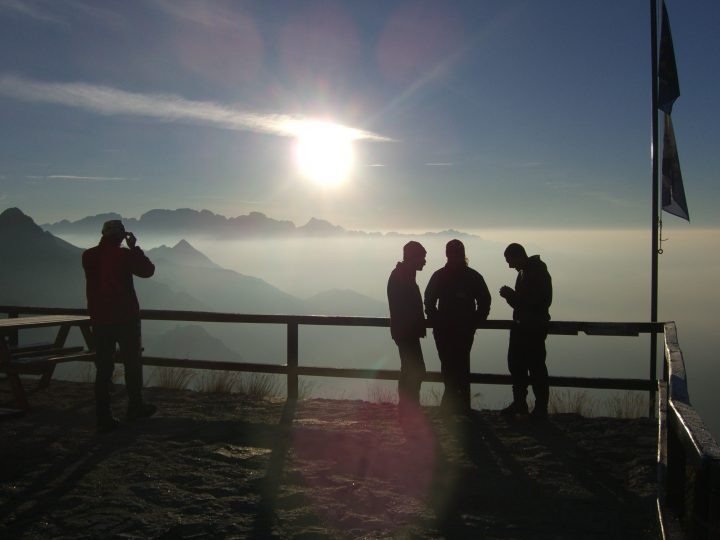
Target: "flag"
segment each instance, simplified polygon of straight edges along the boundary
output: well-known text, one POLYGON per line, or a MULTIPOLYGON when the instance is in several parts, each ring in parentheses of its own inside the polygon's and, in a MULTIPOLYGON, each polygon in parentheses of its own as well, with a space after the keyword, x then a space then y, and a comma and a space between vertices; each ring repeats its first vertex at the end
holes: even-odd
POLYGON ((664 1, 662 3, 662 16, 659 59, 658 74, 659 81, 658 96, 658 108, 667 114, 671 114, 674 102, 679 97, 680 93, 677 69, 667 10, 664 1))
POLYGON ((662 208, 664 211, 682 218, 689 221, 689 214, 685 196, 677 149, 676 145, 674 132, 670 115, 666 113, 665 116, 662 167, 662 208))

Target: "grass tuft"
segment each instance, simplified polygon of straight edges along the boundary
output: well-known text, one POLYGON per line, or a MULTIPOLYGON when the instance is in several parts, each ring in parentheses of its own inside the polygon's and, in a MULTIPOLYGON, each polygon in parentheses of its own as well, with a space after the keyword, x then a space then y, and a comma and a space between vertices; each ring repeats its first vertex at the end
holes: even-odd
POLYGON ((240 373, 231 371, 205 370, 199 380, 198 391, 205 393, 232 393, 239 384, 241 377, 240 373))
POLYGON ((550 394, 550 398, 548 406, 548 410, 551 414, 562 413, 572 413, 584 416, 593 416, 596 406, 596 401, 592 398, 584 391, 556 390, 552 389, 550 394))
POLYGON ((368 387, 368 401, 376 403, 397 403, 397 391, 381 383, 376 383, 368 387))
POLYGON ((608 414, 613 417, 626 419, 647 416, 648 412, 648 396, 646 393, 634 392, 623 392, 612 395, 607 402, 608 414))
POLYGON ((151 379, 155 385, 165 388, 183 390, 188 388, 195 377, 195 373, 191 370, 186 368, 170 367, 156 367, 152 374, 151 379))
POLYGON ((238 392, 252 399, 261 399, 280 395, 280 385, 276 376, 270 374, 258 373, 251 373, 239 378, 238 392))

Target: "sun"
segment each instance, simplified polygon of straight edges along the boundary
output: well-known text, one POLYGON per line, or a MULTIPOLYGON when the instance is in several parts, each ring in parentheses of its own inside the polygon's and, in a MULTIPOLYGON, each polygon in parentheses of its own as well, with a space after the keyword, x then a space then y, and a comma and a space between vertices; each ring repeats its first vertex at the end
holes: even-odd
POLYGON ((349 177, 354 163, 353 137, 350 130, 339 125, 322 122, 311 122, 305 124, 299 129, 295 149, 295 156, 297 165, 301 174, 314 183, 324 187, 336 187, 345 183, 349 177))

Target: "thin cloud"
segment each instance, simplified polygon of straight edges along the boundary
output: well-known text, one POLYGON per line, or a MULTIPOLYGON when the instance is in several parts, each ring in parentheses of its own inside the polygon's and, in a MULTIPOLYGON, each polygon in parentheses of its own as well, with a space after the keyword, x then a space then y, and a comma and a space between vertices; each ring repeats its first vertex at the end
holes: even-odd
POLYGON ((0 0, 0 10, 9 11, 16 15, 30 18, 38 22, 69 26, 72 20, 77 16, 89 17, 110 24, 117 24, 123 22, 122 17, 112 11, 99 7, 94 3, 89 3, 71 0, 55 1, 10 0, 0 0))
MULTIPOLYGON (((0 94, 22 101, 59 104, 109 116, 137 116, 161 121, 197 124, 238 131, 244 131, 288 137, 295 137, 303 133, 309 124, 317 121, 312 119, 286 114, 261 113, 251 112, 211 102, 192 101, 173 95, 133 93, 109 87, 78 83, 47 83, 6 75, 0 77, 0 94)), ((393 142, 391 138, 360 129, 339 125, 334 127, 345 136, 353 140, 366 140, 380 142, 393 142)))
POLYGON ((64 175, 50 175, 46 177, 49 180, 64 180, 69 181, 92 182, 104 182, 127 181, 138 181, 138 178, 114 177, 86 176, 64 175))
POLYGON ((454 166, 454 163, 450 162, 432 162, 428 163, 425 163, 425 166, 434 167, 450 167, 454 166))
POLYGON ((201 3, 194 0, 151 0, 154 5, 167 14, 178 19, 207 27, 222 28, 229 28, 239 30, 243 29, 244 25, 236 20, 237 16, 235 12, 222 5, 205 2, 201 3))
POLYGON ((0 0, 0 10, 9 11, 19 15, 31 18, 38 21, 57 24, 64 24, 63 20, 49 10, 27 1, 19 0, 0 0))

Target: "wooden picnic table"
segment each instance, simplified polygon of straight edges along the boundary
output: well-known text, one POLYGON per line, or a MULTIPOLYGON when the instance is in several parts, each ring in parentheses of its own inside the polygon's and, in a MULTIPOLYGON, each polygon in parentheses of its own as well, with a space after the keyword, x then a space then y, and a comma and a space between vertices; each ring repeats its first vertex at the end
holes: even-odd
MULTIPOLYGON (((30 374, 40 375, 39 388, 44 387, 48 385, 57 363, 75 360, 86 360, 94 355, 89 315, 43 315, 37 316, 15 317, 0 319, 0 373, 5 373, 10 383, 15 401, 22 411, 29 410, 29 405, 20 375, 30 374), (23 329, 59 327, 54 342, 27 346, 18 346, 17 335, 23 329), (75 326, 80 328, 88 351, 83 351, 83 347, 69 347, 65 345, 70 329, 75 326)), ((17 412, 11 409, 5 412, 10 415, 17 412)))

